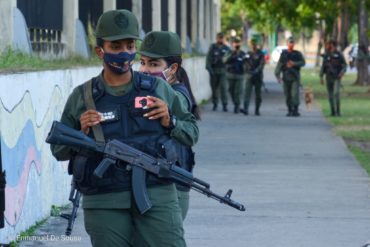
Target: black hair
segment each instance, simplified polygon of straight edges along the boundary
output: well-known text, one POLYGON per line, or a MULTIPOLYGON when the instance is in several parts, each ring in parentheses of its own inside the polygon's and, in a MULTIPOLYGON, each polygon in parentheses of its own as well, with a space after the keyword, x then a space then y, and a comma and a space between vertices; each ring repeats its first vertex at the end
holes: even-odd
POLYGON ((331 39, 326 43, 333 45, 333 46, 337 46, 337 42, 333 39, 331 39))
POLYGON ((195 117, 198 120, 202 119, 201 118, 200 114, 200 110, 197 104, 191 88, 190 82, 186 71, 182 66, 182 60, 181 56, 170 56, 172 57, 167 57, 163 58, 166 62, 169 68, 172 64, 176 63, 178 64, 178 68, 176 72, 176 78, 179 82, 183 83, 188 90, 190 95, 193 106, 191 110, 191 112, 195 117))
POLYGON ((220 32, 219 33, 218 32, 216 36, 220 38, 223 38, 224 37, 224 33, 220 32))
POLYGON ((96 38, 96 46, 99 47, 103 47, 104 45, 104 40, 100 38, 96 38))

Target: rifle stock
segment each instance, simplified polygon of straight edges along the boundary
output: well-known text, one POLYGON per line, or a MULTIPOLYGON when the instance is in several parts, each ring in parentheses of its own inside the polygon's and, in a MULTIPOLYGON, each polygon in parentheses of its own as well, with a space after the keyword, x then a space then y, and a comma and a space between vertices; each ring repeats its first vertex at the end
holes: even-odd
POLYGON ((54 121, 52 128, 46 140, 47 143, 60 145, 64 145, 76 147, 83 149, 87 149, 105 154, 106 158, 102 162, 96 169, 94 175, 103 175, 105 170, 109 168, 113 161, 118 160, 128 163, 135 170, 132 182, 133 190, 135 201, 141 213, 145 213, 151 206, 150 200, 148 199, 145 182, 145 173, 148 172, 155 175, 159 178, 168 179, 181 185, 187 186, 207 196, 241 211, 245 211, 245 206, 231 199, 231 190, 228 191, 225 196, 221 196, 215 193, 210 190, 210 185, 206 182, 196 178, 189 172, 162 158, 156 158, 149 155, 124 143, 117 140, 110 141, 104 145, 96 143, 95 141, 81 132, 64 125, 60 122, 54 121))

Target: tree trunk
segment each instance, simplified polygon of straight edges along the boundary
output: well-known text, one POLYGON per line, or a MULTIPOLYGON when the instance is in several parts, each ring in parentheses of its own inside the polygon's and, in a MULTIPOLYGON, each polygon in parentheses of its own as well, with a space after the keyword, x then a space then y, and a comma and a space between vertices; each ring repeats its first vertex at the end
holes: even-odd
POLYGON ((349 44, 348 39, 348 34, 350 27, 350 16, 348 3, 344 2, 342 2, 341 5, 339 20, 338 31, 338 43, 340 47, 340 50, 343 51, 348 45, 349 44))
POLYGON ((350 27, 350 16, 348 3, 344 1, 340 1, 336 3, 339 10, 339 15, 336 20, 335 25, 333 29, 333 36, 332 36, 337 42, 340 50, 343 51, 348 45, 349 44, 348 39, 348 34, 350 27))
POLYGON ((355 83, 357 85, 370 85, 369 70, 368 64, 369 54, 368 48, 369 42, 367 35, 368 31, 368 15, 366 7, 366 0, 361 0, 358 9, 359 16, 358 19, 358 38, 359 42, 357 58, 356 57, 357 63, 357 79, 355 83))
POLYGON ((323 24, 322 20, 320 20, 319 29, 319 40, 317 50, 316 56, 315 67, 319 67, 320 66, 321 50, 323 46, 324 42, 324 33, 323 24))
POLYGON ((248 33, 250 26, 248 21, 246 20, 244 20, 243 23, 243 42, 248 45, 248 42, 249 38, 248 33))
POLYGON ((242 21, 243 25, 243 31, 241 39, 242 37, 242 43, 248 45, 248 41, 249 37, 248 36, 248 32, 250 28, 250 24, 248 20, 245 12, 243 11, 240 12, 240 17, 242 21))

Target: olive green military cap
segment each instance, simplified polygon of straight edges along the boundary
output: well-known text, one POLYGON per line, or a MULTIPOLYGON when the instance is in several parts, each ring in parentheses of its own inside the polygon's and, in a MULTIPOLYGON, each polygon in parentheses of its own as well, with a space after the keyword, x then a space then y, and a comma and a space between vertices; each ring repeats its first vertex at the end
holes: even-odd
POLYGON ((294 43, 295 41, 293 37, 292 36, 288 38, 287 41, 289 43, 294 43))
POLYGON ((122 9, 118 10, 111 10, 103 13, 100 17, 97 24, 95 32, 96 38, 100 38, 106 41, 111 41, 123 39, 130 39, 128 38, 136 39, 140 39, 139 34, 139 27, 137 19, 134 14, 127 10, 122 9))
POLYGON ((256 37, 252 37, 250 41, 252 43, 257 44, 258 42, 258 38, 256 37))
POLYGON ((218 32, 216 36, 222 38, 224 37, 224 33, 222 32, 218 32))
POLYGON ((233 38, 232 42, 236 43, 240 43, 241 41, 240 37, 237 36, 233 38))
POLYGON ((181 46, 181 42, 179 37, 176 33, 165 31, 152 31, 147 34, 144 38, 139 51, 140 54, 146 56, 153 58, 159 58, 175 56, 181 56, 182 52, 181 46))

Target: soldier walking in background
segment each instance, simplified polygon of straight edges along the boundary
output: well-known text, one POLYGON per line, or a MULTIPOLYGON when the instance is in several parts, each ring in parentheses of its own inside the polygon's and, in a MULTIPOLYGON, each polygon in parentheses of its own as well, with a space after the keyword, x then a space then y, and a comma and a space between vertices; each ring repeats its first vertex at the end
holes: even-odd
POLYGON ((323 77, 326 75, 325 80, 326 78, 326 84, 328 95, 331 112, 331 116, 340 116, 340 95, 341 79, 346 71, 347 65, 343 56, 336 48, 336 41, 330 39, 326 44, 326 52, 323 57, 323 61, 320 72, 320 76, 321 80, 320 81, 323 86, 324 81, 323 77))
POLYGON ((288 110, 287 116, 292 116, 296 117, 300 116, 299 111, 299 97, 300 75, 300 68, 305 65, 305 61, 303 56, 301 52, 294 50, 294 41, 293 37, 289 37, 287 41, 288 49, 282 52, 276 67, 275 70, 275 75, 279 83, 283 82, 284 92, 286 99, 286 103, 288 110), (279 77, 282 72, 282 79, 279 77))
POLYGON ((246 70, 246 83, 244 99, 244 110, 240 110, 246 115, 248 115, 249 104, 253 87, 255 91, 255 115, 257 116, 261 115, 259 110, 262 101, 261 90, 263 82, 264 55, 264 54, 257 46, 258 42, 256 38, 252 38, 251 42, 252 50, 247 53, 245 58, 246 70))
POLYGON ((226 65, 226 77, 229 83, 229 91, 231 95, 234 106, 234 113, 239 113, 240 109, 240 101, 243 85, 245 69, 245 57, 246 53, 241 50, 241 42, 240 38, 236 37, 232 42, 232 50, 224 57, 224 61, 226 65))
POLYGON ((222 32, 217 34, 216 42, 211 45, 207 54, 206 61, 206 68, 210 75, 210 82, 212 93, 213 111, 217 110, 218 103, 219 99, 219 95, 221 96, 221 100, 223 105, 223 111, 227 112, 227 102, 228 104, 227 95, 227 83, 225 75, 226 73, 225 66, 223 62, 223 57, 230 49, 225 43, 224 36, 222 32))

